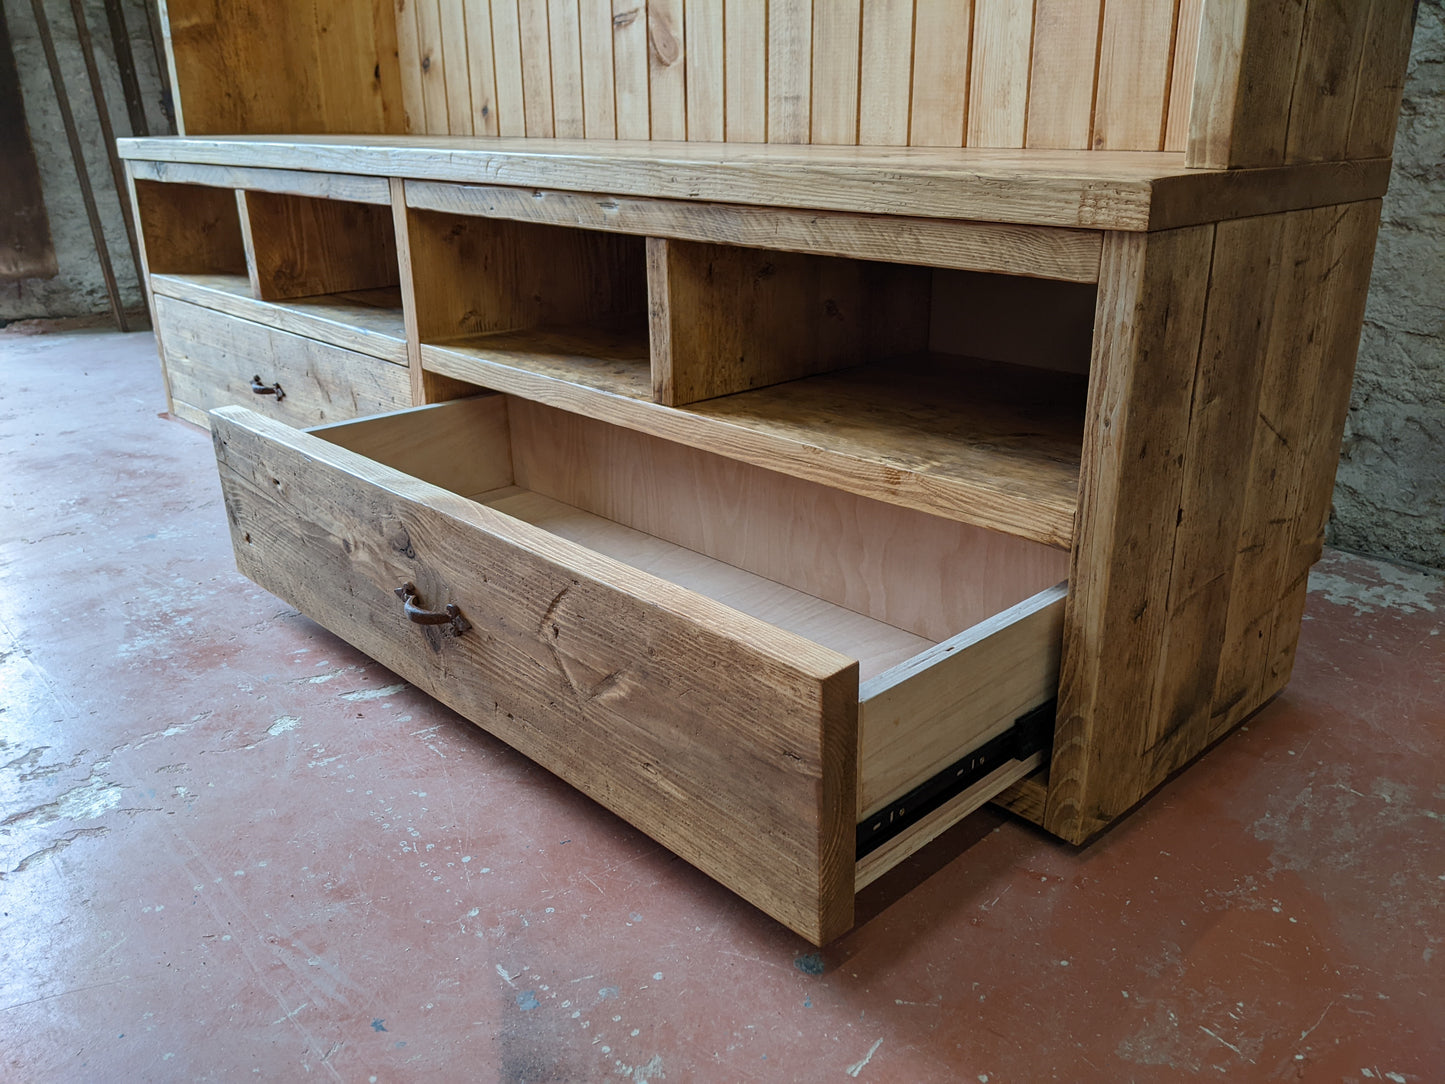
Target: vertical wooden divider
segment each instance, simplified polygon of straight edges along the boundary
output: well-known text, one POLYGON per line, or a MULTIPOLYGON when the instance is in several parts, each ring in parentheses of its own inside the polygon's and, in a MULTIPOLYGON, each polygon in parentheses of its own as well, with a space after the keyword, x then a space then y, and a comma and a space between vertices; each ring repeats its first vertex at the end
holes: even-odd
POLYGON ((464 383, 426 370, 423 365, 420 347, 423 332, 418 309, 410 226, 405 199, 405 182, 400 178, 390 178, 391 201, 400 289, 402 299, 412 403, 417 406, 463 396, 475 390, 464 383))
POLYGON ((927 348, 931 269, 794 253, 648 238, 648 270, 654 400, 676 406, 863 363, 874 358, 920 352, 927 348))

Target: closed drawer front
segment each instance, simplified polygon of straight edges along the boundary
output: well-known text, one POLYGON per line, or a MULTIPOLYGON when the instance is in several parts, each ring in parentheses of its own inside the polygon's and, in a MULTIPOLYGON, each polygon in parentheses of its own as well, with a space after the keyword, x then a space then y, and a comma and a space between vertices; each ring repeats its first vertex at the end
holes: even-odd
MULTIPOLYGON (((582 790, 807 938, 821 944, 850 927, 855 888, 876 874, 898 841, 858 861, 858 826, 1053 696, 1063 588, 1046 589, 1015 606, 995 605, 996 585, 960 594, 930 584, 927 553, 999 544, 995 535, 959 524, 939 525, 948 544, 924 537, 933 526, 893 520, 916 515, 506 396, 490 395, 301 432, 242 408, 217 410, 212 425, 238 565, 247 576, 582 790), (851 550, 868 543, 905 562, 901 571, 873 570, 879 587, 921 577, 918 598, 862 605, 878 587, 850 581, 851 550), (959 616, 980 606, 1006 611, 959 635, 940 635, 940 615, 917 600, 942 595, 959 616)), ((1013 592, 1050 583, 1065 556, 1042 548, 1012 555, 1013 592)), ((973 785, 975 806, 1032 768, 1041 758, 1000 756, 973 785)))
POLYGON ((308 426, 405 408, 411 400, 408 370, 403 366, 157 294, 154 299, 164 361, 176 413, 199 424, 209 424, 205 411, 224 405, 246 405, 293 426, 308 426), (267 391, 257 394, 252 384, 267 391))

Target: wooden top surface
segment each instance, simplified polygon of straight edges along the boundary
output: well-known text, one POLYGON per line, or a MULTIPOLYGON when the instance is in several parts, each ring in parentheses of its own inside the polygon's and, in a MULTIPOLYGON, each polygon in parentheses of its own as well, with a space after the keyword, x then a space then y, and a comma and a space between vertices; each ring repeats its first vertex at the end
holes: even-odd
POLYGON ((1153 230, 1378 197, 1387 187, 1388 158, 1231 171, 1187 169, 1183 153, 828 146, 410 136, 236 136, 119 139, 120 155, 130 159, 383 176, 422 180, 496 184, 742 204, 1131 231, 1153 230))

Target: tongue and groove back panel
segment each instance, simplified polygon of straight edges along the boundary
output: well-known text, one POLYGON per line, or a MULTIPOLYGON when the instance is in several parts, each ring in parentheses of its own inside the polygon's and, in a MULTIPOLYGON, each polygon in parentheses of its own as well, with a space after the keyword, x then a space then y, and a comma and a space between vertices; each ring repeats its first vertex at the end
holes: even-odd
POLYGON ((1188 151, 1190 165, 1230 167, 1383 156, 1391 145, 1411 27, 1410 0, 1018 0, 364 0, 321 0, 303 5, 275 0, 168 0, 174 73, 185 134, 298 133, 391 133, 916 146, 1188 151))

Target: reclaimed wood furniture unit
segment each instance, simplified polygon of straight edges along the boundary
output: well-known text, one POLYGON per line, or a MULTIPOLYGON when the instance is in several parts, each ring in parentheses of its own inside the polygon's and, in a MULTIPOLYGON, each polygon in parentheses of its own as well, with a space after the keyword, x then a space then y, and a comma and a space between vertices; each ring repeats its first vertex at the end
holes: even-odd
POLYGON ((850 928, 856 891, 991 799, 1078 844, 1124 812, 1286 685, 1327 514, 1411 29, 1411 3, 1237 0, 837 0, 616 0, 400 0, 392 4, 170 1, 171 58, 186 137, 124 141, 172 411, 212 428, 239 567, 250 577, 595 798, 816 944, 850 928))

